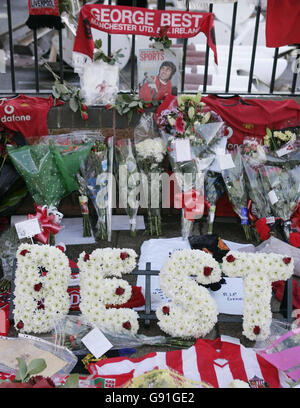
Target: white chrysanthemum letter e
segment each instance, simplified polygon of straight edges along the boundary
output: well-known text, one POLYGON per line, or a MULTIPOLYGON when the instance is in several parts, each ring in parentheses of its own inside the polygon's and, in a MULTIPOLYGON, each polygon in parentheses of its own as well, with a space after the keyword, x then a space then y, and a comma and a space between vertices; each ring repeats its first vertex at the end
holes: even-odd
POLYGON ((50 245, 22 244, 17 251, 17 264, 15 277, 14 306, 13 313, 16 328, 22 332, 31 333, 45 333, 53 329, 55 320, 60 319, 68 314, 70 306, 70 299, 67 290, 70 281, 71 271, 68 257, 59 249, 50 245))
POLYGON ((184 249, 184 250, 174 252, 170 258, 166 261, 161 270, 159 275, 160 283, 160 287, 172 301, 159 307, 156 312, 159 327, 165 332, 172 336, 177 336, 185 338, 193 337, 197 338, 202 337, 209 333, 213 328, 217 321, 218 313, 217 305, 207 289, 200 285, 206 285, 220 281, 221 277, 221 270, 217 261, 209 254, 203 251, 197 250, 184 249))
POLYGON ((129 274, 136 266, 137 253, 131 249, 105 248, 99 248, 90 253, 82 252, 79 257, 78 262, 80 281, 80 292, 81 296, 80 309, 82 313, 88 321, 103 330, 115 333, 137 333, 139 327, 138 322, 138 313, 131 309, 125 308, 108 308, 109 305, 121 305, 127 302, 131 297, 132 293, 132 289, 128 282, 122 279, 122 274, 129 274))
POLYGON ((224 274, 230 277, 242 277, 244 281, 244 296, 243 319, 243 334, 251 340, 258 340, 267 338, 270 334, 270 327, 272 319, 271 303, 272 291, 272 282, 280 280, 287 280, 293 275, 294 267, 294 263, 293 259, 279 254, 269 253, 246 253, 234 251, 230 251, 223 259, 222 270, 224 274))

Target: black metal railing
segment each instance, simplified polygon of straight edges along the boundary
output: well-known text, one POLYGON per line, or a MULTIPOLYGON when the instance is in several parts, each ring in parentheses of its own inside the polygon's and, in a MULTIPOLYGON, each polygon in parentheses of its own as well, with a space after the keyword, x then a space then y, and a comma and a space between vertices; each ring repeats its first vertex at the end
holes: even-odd
MULTIPOLYGON (((23 89, 19 86, 16 74, 17 70, 15 62, 14 43, 14 31, 12 15, 12 4, 13 0, 6 0, 7 14, 7 33, 9 48, 7 51, 9 61, 7 69, 6 80, 2 80, 4 74, 0 74, 0 95, 10 95, 18 93, 33 94, 47 94, 51 93, 51 87, 41 83, 41 68, 38 53, 38 39, 37 30, 33 30, 33 52, 34 64, 33 69, 35 86, 31 89, 23 89)), ((250 64, 248 76, 248 87, 237 92, 242 95, 254 95, 268 96, 272 95, 281 96, 296 96, 300 94, 300 90, 297 86, 298 73, 298 69, 289 69, 290 79, 287 75, 286 91, 283 92, 276 90, 276 72, 279 58, 289 56, 290 62, 292 58, 291 53, 281 53, 279 48, 274 49, 271 77, 269 81, 269 86, 260 92, 253 92, 253 83, 256 79, 254 75, 254 70, 257 60, 256 55, 259 29, 261 20, 260 17, 264 11, 259 4, 255 9, 255 23, 250 64)), ((227 67, 224 84, 224 89, 220 89, 216 92, 208 91, 208 86, 211 75, 209 72, 209 48, 207 44, 205 53, 204 64, 204 74, 199 76, 199 90, 203 93, 209 93, 228 94, 237 93, 236 89, 233 91, 231 87, 232 79, 232 66, 237 19, 237 14, 239 2, 232 3, 232 18, 230 30, 230 36, 227 67)), ((131 35, 131 50, 129 62, 130 66, 129 72, 130 76, 130 91, 136 89, 136 66, 135 62, 136 46, 136 35, 131 35)), ((188 42, 194 39, 183 39, 183 46, 182 69, 181 84, 179 92, 183 93, 187 91, 193 93, 186 85, 186 75, 188 42)), ((65 69, 63 51, 63 38, 62 31, 58 30, 59 44, 57 69, 62 82, 65 76, 65 69)), ((300 45, 294 45, 290 51, 294 50, 294 67, 300 65, 300 45)), ((166 9, 170 4, 165 0, 157 0, 156 8, 161 9, 166 9)), ((107 34, 107 44, 108 54, 112 53, 111 52, 112 35, 107 34)), ((213 12, 213 3, 210 2, 208 11, 213 12)), ((138 6, 138 0, 132 0, 132 6, 138 6)), ((186 10, 189 10, 189 0, 185 1, 186 10)), ((91 3, 88 0, 82 0, 81 4, 91 3)), ((27 1, 23 0, 24 5, 26 9, 27 1)), ((112 4, 112 0, 108 0, 108 4, 112 4)), ((217 51, 218 49, 218 38, 217 41, 217 51)), ((98 2, 102 4, 104 0, 98 2)), ((22 75, 19 71, 18 76, 22 75)))

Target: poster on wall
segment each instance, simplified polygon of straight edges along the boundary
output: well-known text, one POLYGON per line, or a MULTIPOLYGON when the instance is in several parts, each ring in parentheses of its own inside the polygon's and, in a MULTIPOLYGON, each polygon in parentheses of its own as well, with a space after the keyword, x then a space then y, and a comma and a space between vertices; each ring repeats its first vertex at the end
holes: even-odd
POLYGON ((145 101, 150 101, 154 100, 158 101, 164 99, 165 95, 172 94, 177 95, 178 89, 180 88, 181 78, 181 71, 182 49, 173 48, 165 50, 161 50, 153 48, 148 48, 146 49, 140 49, 138 53, 137 66, 139 97, 145 101))

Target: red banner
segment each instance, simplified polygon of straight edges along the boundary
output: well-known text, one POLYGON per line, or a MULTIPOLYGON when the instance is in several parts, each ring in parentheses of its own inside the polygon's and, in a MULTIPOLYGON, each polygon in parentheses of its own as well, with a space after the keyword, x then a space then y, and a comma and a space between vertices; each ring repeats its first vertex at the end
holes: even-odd
POLYGON ((213 50, 216 64, 217 59, 216 47, 212 30, 214 26, 214 17, 213 13, 206 13, 186 11, 166 10, 155 10, 143 8, 122 6, 100 5, 93 5, 89 4, 82 7, 80 13, 78 23, 78 27, 73 51, 79 53, 84 54, 93 59, 94 42, 92 36, 91 28, 97 29, 112 34, 131 34, 147 36, 160 37, 163 28, 164 33, 170 38, 188 38, 193 37, 201 32, 206 35, 209 47, 213 50))

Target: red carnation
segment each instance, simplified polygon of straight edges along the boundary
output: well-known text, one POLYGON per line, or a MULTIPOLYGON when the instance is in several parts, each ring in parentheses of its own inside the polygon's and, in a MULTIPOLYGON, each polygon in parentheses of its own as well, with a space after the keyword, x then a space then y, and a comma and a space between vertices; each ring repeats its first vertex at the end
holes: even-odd
POLYGON ((203 272, 205 276, 210 276, 213 270, 213 268, 211 267, 205 266, 203 272))
POLYGON ((255 227, 259 235, 261 240, 264 241, 270 238, 270 229, 267 223, 266 218, 261 218, 255 222, 255 227))
POLYGON ((20 255, 25 256, 28 252, 29 254, 29 251, 25 249, 21 251, 20 254, 20 255))
POLYGON ((129 257, 129 254, 126 252, 121 252, 120 257, 123 261, 124 260, 129 257))
POLYGON ((163 314, 168 315, 169 315, 170 308, 168 306, 164 306, 162 309, 163 314))
POLYGON ((42 287, 42 283, 39 283, 34 285, 34 290, 38 292, 39 291, 40 291, 42 287))
POLYGON ((125 291, 122 287, 118 287, 115 292, 116 295, 122 295, 125 291))
POLYGON ((86 261, 90 259, 90 256, 87 252, 84 257, 84 261, 86 261))
POLYGON ((283 257, 283 261, 285 264, 289 264, 291 261, 291 257, 285 257, 284 259, 283 257))
POLYGON ((227 262, 229 262, 230 263, 235 261, 235 257, 232 255, 228 255, 226 258, 227 262))
POLYGON ((255 326, 253 330, 253 332, 256 336, 257 335, 259 334, 261 330, 259 326, 255 326))
POLYGON ((24 326, 23 320, 22 322, 21 320, 17 323, 16 327, 18 330, 22 329, 24 326))
POLYGON ((124 322, 122 326, 124 326, 122 327, 128 330, 132 329, 131 328, 131 324, 128 320, 127 322, 124 322))

